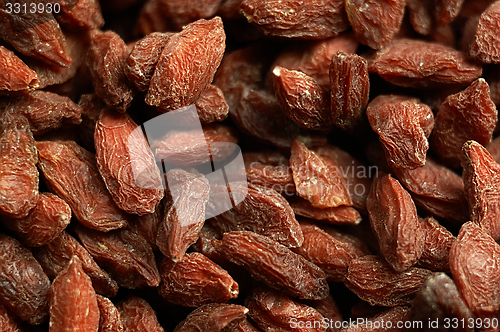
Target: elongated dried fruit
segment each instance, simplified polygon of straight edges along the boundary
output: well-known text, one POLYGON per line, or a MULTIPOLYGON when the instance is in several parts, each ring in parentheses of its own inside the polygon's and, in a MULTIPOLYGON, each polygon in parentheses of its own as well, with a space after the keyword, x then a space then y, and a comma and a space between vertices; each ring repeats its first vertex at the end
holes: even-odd
POLYGON ((462 156, 463 176, 465 188, 465 192, 469 207, 470 215, 470 219, 475 222, 480 224, 486 233, 495 239, 500 239, 500 221, 498 217, 500 210, 500 193, 498 184, 500 180, 500 166, 492 157, 484 147, 477 142, 473 141, 469 141, 464 144, 462 151, 462 156))
POLYGON ((271 67, 269 75, 276 66, 280 66, 288 69, 302 72, 311 77, 321 86, 326 90, 330 90, 329 68, 332 60, 332 56, 339 50, 349 54, 355 53, 359 43, 352 32, 350 33, 343 33, 338 36, 322 40, 294 45, 285 48, 275 60, 271 67))
POLYGON ((307 130, 298 126, 283 113, 274 95, 264 90, 253 90, 244 85, 240 85, 231 89, 232 96, 228 100, 234 98, 234 107, 230 107, 230 117, 243 132, 247 133, 260 140, 271 144, 280 148, 290 149, 295 137, 300 136, 304 143, 310 147, 320 145, 326 143, 324 136, 319 134, 315 131, 307 130))
POLYGON ((137 42, 135 44, 131 52, 126 61, 127 65, 126 74, 130 81, 133 82, 139 91, 147 91, 157 63, 158 63, 161 54, 172 33, 167 33, 155 32, 150 34, 149 34, 137 42))
POLYGON ((221 89, 216 86, 211 84, 207 88, 200 96, 199 99, 195 103, 195 104, 201 124, 206 124, 214 122, 219 122, 224 120, 228 117, 229 113, 229 107, 227 103, 223 93, 221 89))
POLYGON ((311 223, 305 222, 301 222, 301 228, 304 235, 304 242, 301 247, 292 250, 299 254, 324 270, 328 281, 337 282, 342 282, 350 261, 364 255, 368 254, 366 247, 359 245, 355 245, 356 240, 353 236, 336 231, 332 228, 328 232, 311 223), (330 233, 337 233, 335 238, 330 233))
POLYGON ((33 137, 29 127, 29 123, 25 117, 13 114, 14 115, 7 115, 0 120, 0 214, 15 218, 26 217, 31 209, 36 206, 38 199, 38 170, 36 169, 37 157, 37 151, 33 137), (1 125, 6 121, 6 125, 1 125))
POLYGON ((387 306, 406 305, 411 304, 419 288, 433 272, 424 269, 412 267, 403 272, 396 272, 385 260, 380 257, 371 255, 367 255, 352 261, 349 266, 344 284, 361 299, 373 305, 387 306))
POLYGON ((181 30, 186 25, 199 19, 213 17, 216 13, 222 1, 223 0, 206 0, 202 1, 190 0, 186 1, 180 0, 160 0, 165 18, 174 30, 181 30))
POLYGON ((491 101, 488 83, 481 77, 464 90, 456 94, 447 97, 445 101, 440 107, 435 119, 435 126, 431 138, 431 148, 439 157, 443 162, 455 168, 459 166, 462 146, 467 140, 474 140, 485 146, 491 141, 497 118, 498 113, 495 104, 491 101))
POLYGON ((498 24, 496 23, 500 18, 500 4, 496 1, 482 13, 479 20, 474 39, 470 47, 469 53, 471 57, 485 63, 500 63, 500 49, 498 45, 500 41, 498 32, 499 32, 498 24))
POLYGON ((329 208, 319 208, 312 206, 310 202, 297 196, 293 196, 287 200, 296 215, 321 221, 325 223, 332 224, 358 225, 362 220, 360 213, 353 207, 343 205, 329 208))
POLYGON ((422 229, 418 220, 416 208, 410 195, 401 185, 396 179, 392 178, 390 174, 383 176, 380 174, 373 181, 371 189, 367 201, 367 208, 370 219, 370 223, 379 243, 380 251, 382 255, 396 271, 401 272, 409 268, 415 264, 421 256, 424 249, 425 234, 422 229))
POLYGON ((262 282, 270 287, 278 289, 283 289, 286 294, 304 299, 320 299, 325 298, 328 294, 329 288, 325 278, 325 273, 319 267, 282 245, 264 236, 248 231, 233 231, 223 235, 222 241, 216 241, 215 244, 217 249, 224 257, 237 264, 245 268, 252 276, 255 279, 262 282))
MULTIPOLYGON (((232 196, 239 192, 239 196, 247 195, 244 200, 229 210, 216 217, 215 226, 223 232, 236 231, 252 231, 270 238, 288 247, 298 247, 302 244, 303 240, 302 232, 292 209, 286 200, 278 193, 275 190, 252 184, 240 183, 230 183, 232 196)), ((211 198, 207 208, 216 211, 221 211, 224 207, 220 203, 227 194, 225 185, 211 189, 211 198)))
POLYGON ((225 35, 222 22, 219 16, 207 21, 202 19, 189 24, 180 32, 171 36, 163 50, 159 61, 156 66, 145 100, 147 104, 157 106, 166 111, 180 108, 194 103, 213 80, 216 71, 221 61, 225 48, 225 35))
POLYGON ((438 271, 449 272, 449 254, 451 246, 455 240, 455 236, 431 216, 424 219, 419 218, 420 225, 425 235, 424 249, 421 256, 417 262, 417 266, 434 271, 438 271))
POLYGON ((135 93, 127 79, 125 71, 126 65, 126 60, 129 54, 126 44, 115 32, 111 31, 102 32, 98 30, 93 30, 90 35, 91 43, 87 57, 88 66, 92 75, 93 83, 96 94, 105 101, 108 106, 115 108, 121 112, 125 112, 131 103, 135 93))
POLYGON ((245 305, 249 311, 249 315, 259 328, 265 331, 326 331, 325 327, 314 327, 310 326, 316 321, 321 322, 324 318, 317 310, 305 304, 299 303, 278 291, 262 286, 256 286, 245 300, 245 305))
POLYGON ((350 196, 343 176, 339 168, 334 161, 322 158, 314 152, 308 149, 300 140, 296 139, 293 143, 291 152, 290 163, 297 191, 301 197, 305 198, 315 207, 322 208, 335 207, 341 205, 352 205, 352 200, 350 196))
POLYGON ((100 268, 86 249, 73 237, 64 230, 60 235, 47 245, 32 249, 33 254, 38 261, 49 278, 54 279, 63 270, 67 267, 73 256, 77 256, 82 264, 83 269, 87 275, 91 278, 93 287, 97 293, 106 296, 111 297, 115 296, 118 290, 118 284, 110 277, 108 273, 100 268))
POLYGON ((385 95, 380 95, 372 100, 368 106, 366 114, 373 130, 379 135, 379 139, 384 149, 388 165, 393 168, 406 168, 413 169, 424 165, 429 144, 427 139, 433 127, 434 117, 430 107, 421 103, 418 99, 403 96, 385 95))
POLYGON ((164 193, 160 173, 146 139, 130 116, 126 114, 120 114, 107 108, 102 112, 96 125, 94 136, 97 164, 100 173, 114 201, 120 208, 129 213, 142 215, 154 212, 156 206, 163 197, 164 193))
MULTIPOLYGON (((430 276, 420 289, 415 297, 411 312, 411 320, 424 322, 437 321, 437 326, 430 326, 427 324, 423 324, 421 331, 432 331, 439 327, 440 330, 447 329, 444 322, 455 320, 467 322, 474 322, 474 316, 471 311, 462 298, 454 282, 449 276, 444 273, 437 273, 430 276)), ((474 324, 464 324, 458 327, 458 331, 469 332, 474 332, 474 324)))
POLYGON ((99 328, 99 309, 95 292, 90 279, 84 271, 81 263, 78 257, 73 257, 68 265, 54 280, 51 286, 50 305, 50 332, 69 331, 80 331, 97 332, 99 328))
POLYGON ((326 130, 330 129, 332 125, 328 105, 327 94, 319 84, 311 77, 299 71, 292 71, 282 67, 276 66, 273 70, 273 74, 274 90, 278 101, 285 114, 299 126, 307 129, 322 130, 326 130))
POLYGON ((101 28, 104 24, 104 19, 103 19, 99 2, 94 0, 80 0, 75 2, 74 0, 62 0, 60 11, 56 16, 57 20, 62 27, 72 31, 82 31, 101 28))
POLYGON ((458 15, 461 9, 464 0, 437 0, 435 4, 435 14, 438 25, 445 25, 453 21, 458 15))
POLYGON ((68 204, 56 195, 48 193, 40 193, 38 203, 25 218, 8 218, 3 223, 26 245, 32 247, 42 246, 49 243, 61 233, 70 222, 71 216, 71 210, 68 204))
POLYGON ((159 227, 156 242, 157 246, 164 255, 175 262, 181 260, 189 246, 196 242, 205 220, 205 209, 209 196, 210 185, 208 181, 204 176, 192 174, 180 169, 169 170, 167 174, 168 183, 171 197, 166 196, 168 201, 165 206, 164 218, 159 227))
POLYGON ((399 30, 401 24, 403 19, 405 6, 405 1, 401 0, 390 1, 382 0, 371 1, 361 0, 345 0, 345 7, 349 21, 358 40, 363 44, 375 49, 380 49, 388 44, 399 30))
POLYGON ((194 252, 185 255, 183 259, 176 263, 168 259, 163 260, 160 270, 162 277, 162 281, 159 287, 159 294, 171 303, 189 307, 198 307, 205 304, 217 302, 222 303, 226 302, 238 296, 239 290, 238 284, 234 280, 226 271, 202 254, 194 252))
POLYGON ((120 314, 120 318, 125 331, 150 332, 163 332, 165 331, 159 323, 157 319, 156 313, 147 301, 141 298, 132 295, 125 300, 117 304, 117 308, 120 314))
POLYGON ((119 285, 131 289, 142 288, 146 286, 157 287, 160 281, 160 278, 153 252, 150 245, 145 240, 129 230, 123 229, 104 233, 79 226, 74 230, 85 247, 96 261, 117 281, 119 285))
POLYGON ((99 332, 124 332, 123 324, 122 324, 119 311, 113 303, 106 297, 99 295, 96 296, 99 310, 99 332))
POLYGON ((63 123, 77 124, 81 123, 82 108, 74 103, 70 98, 46 91, 41 91, 37 90, 11 100, 6 107, 7 112, 13 112, 24 115, 28 119, 33 136, 40 135, 57 128, 61 127, 63 123))
POLYGON ((500 258, 500 246, 479 225, 474 222, 468 222, 462 225, 457 239, 451 247, 450 256, 450 267, 453 278, 460 293, 468 306, 478 318, 489 318, 496 317, 500 309, 500 294, 499 279, 500 277, 498 261, 500 258))
POLYGON ((219 332, 232 331, 245 319, 248 312, 248 309, 242 306, 233 304, 218 304, 215 303, 211 304, 207 304, 198 308, 189 314, 184 321, 178 324, 174 330, 174 332, 206 331, 207 332, 219 332))
MULTIPOLYGON (((45 64, 64 67, 70 67, 72 60, 68 54, 66 48, 65 37, 58 23, 50 12, 45 10, 39 11, 21 10, 17 11, 16 8, 2 6, 3 7, 0 11, 0 38, 12 45, 17 51, 23 54, 43 61, 45 64)), ((26 7, 27 3, 19 2, 20 7, 26 7)))
POLYGON ((273 189, 284 195, 292 195, 296 192, 291 169, 289 165, 289 159, 281 153, 276 151, 261 151, 259 152, 249 152, 243 153, 243 157, 246 169, 247 181, 252 184, 262 186, 273 189))
POLYGON ((428 321, 422 322, 411 322, 411 325, 407 322, 410 322, 411 306, 406 306, 402 305, 391 308, 377 314, 373 317, 367 318, 358 318, 360 319, 359 323, 353 324, 341 331, 346 332, 372 332, 379 331, 382 329, 394 332, 406 332, 408 326, 413 326, 416 328, 430 323, 428 321))
POLYGON ((425 88, 442 87, 448 85, 463 85, 468 84, 481 76, 482 72, 482 67, 468 60, 463 53, 447 46, 416 40, 402 39, 394 41, 382 50, 378 51, 374 60, 369 64, 369 72, 375 72, 385 80, 393 84, 406 87, 425 88))
POLYGON ((360 161, 345 151, 333 145, 326 144, 313 150, 323 158, 328 158, 334 161, 340 169, 342 174, 345 178, 347 187, 353 202, 353 207, 361 211, 366 211, 366 201, 371 185, 371 178, 374 177, 378 169, 377 166, 372 165, 370 166, 360 161))
POLYGON ((18 319, 4 304, 0 302, 0 329, 5 332, 22 332, 18 319))
POLYGON ((368 74, 368 64, 366 60, 355 54, 347 54, 340 50, 333 55, 329 70, 331 93, 330 92, 331 104, 331 111, 333 123, 338 127, 350 132, 352 132, 362 123, 364 109, 368 103, 369 92, 370 86, 368 74))
POLYGON ((32 70, 10 50, 0 45, 0 92, 25 92, 37 88, 39 85, 39 80, 37 74, 32 70))
POLYGON ((172 130, 159 140, 152 144, 151 148, 157 161, 163 162, 179 166, 193 166, 209 162, 214 162, 221 161, 229 157, 234 150, 238 141, 235 131, 230 127, 220 124, 209 124, 202 127, 202 133, 199 129, 187 130, 172 130))
POLYGON ((50 282, 39 264, 33 256, 30 250, 21 244, 16 239, 0 233, 0 285, 0 298, 6 306, 24 321, 26 321, 33 325, 37 325, 43 323, 47 317, 49 312, 49 300, 50 282))
POLYGON ((105 231, 120 228, 126 226, 128 217, 114 202, 98 172, 94 154, 84 149, 73 142, 56 142, 46 141, 37 143, 39 159, 39 166, 48 187, 70 205, 73 213, 78 221, 87 227, 105 231))
POLYGON ((275 0, 270 1, 254 0, 244 0, 240 6, 242 14, 263 33, 271 35, 291 38, 312 39, 323 39, 335 36, 348 28, 348 23, 344 7, 344 2, 337 0, 324 0, 313 2, 306 2, 294 0, 281 1, 275 0))
POLYGON ((467 202, 465 198, 464 185, 461 177, 450 169, 436 162, 429 158, 426 158, 426 162, 424 166, 415 169, 393 168, 394 172, 401 183, 412 195, 413 200, 417 206, 440 218, 456 222, 464 222, 469 219, 469 215, 467 207, 467 202))

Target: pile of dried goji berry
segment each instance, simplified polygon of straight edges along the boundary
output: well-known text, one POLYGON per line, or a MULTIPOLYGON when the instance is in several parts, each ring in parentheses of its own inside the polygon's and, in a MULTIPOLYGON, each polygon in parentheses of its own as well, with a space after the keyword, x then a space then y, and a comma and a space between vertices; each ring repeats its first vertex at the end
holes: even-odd
POLYGON ((191 331, 221 332, 254 331, 500 331, 500 143, 496 105, 500 104, 500 0, 100 0, 0 0, 0 331, 62 332, 191 331))

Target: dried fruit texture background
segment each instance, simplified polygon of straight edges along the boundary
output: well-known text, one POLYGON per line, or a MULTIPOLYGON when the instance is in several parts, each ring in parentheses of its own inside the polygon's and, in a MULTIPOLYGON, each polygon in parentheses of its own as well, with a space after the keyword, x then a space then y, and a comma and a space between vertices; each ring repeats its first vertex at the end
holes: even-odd
POLYGON ((56 0, 52 1, 0 0, 0 332, 133 332, 430 331, 500 332, 500 133, 497 108, 500 104, 500 0, 56 0), (213 174, 241 152, 243 181, 226 176, 234 169, 227 165, 225 182, 214 183, 213 174), (148 127, 168 116, 178 125, 151 137, 148 127), (244 199, 235 206, 227 206, 228 187, 232 196, 244 199), (362 318, 366 324, 344 324, 362 318))

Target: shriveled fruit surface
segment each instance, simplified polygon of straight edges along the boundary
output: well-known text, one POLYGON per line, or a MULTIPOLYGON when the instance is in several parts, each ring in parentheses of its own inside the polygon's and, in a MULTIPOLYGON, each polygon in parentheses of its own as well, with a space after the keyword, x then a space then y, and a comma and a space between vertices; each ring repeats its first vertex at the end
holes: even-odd
POLYGON ((383 332, 437 331, 500 332, 500 186, 500 130, 497 107, 500 103, 500 0, 60 0, 56 1, 0 0, 0 332, 184 332, 383 332))

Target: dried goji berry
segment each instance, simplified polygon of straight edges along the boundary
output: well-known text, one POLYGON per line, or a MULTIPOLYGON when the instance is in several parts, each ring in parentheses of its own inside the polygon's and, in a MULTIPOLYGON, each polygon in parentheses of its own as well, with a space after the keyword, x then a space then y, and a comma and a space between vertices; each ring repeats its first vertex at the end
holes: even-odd
POLYGON ((437 273, 430 276, 427 280, 421 287, 416 295, 412 306, 411 315, 411 320, 423 322, 421 331, 449 330, 445 325, 447 321, 463 321, 469 323, 457 326, 456 331, 467 332, 474 332, 474 324, 469 324, 474 321, 474 316, 471 311, 462 298, 454 282, 449 276, 444 273, 437 273), (432 326, 424 322, 437 322, 432 326))
POLYGON ((195 104, 201 124, 206 124, 214 122, 219 122, 224 120, 228 117, 229 113, 229 107, 227 103, 223 93, 221 89, 214 85, 209 85, 205 91, 201 94, 199 98, 195 103, 195 104))
POLYGON ((315 207, 322 208, 335 207, 341 205, 352 205, 352 200, 347 189, 345 178, 343 176, 340 169, 334 161, 321 157, 314 152, 310 150, 298 139, 293 142, 291 152, 290 163, 296 188, 299 195, 307 200, 315 207))
POLYGON ((124 229, 112 231, 104 233, 79 226, 74 229, 85 247, 96 261, 117 281, 119 285, 131 289, 142 288, 146 286, 157 287, 160 282, 160 275, 158 271, 154 255, 150 245, 143 238, 128 230, 124 229))
POLYGON ((81 263, 78 257, 74 256, 71 260, 68 265, 54 280, 51 286, 50 301, 50 332, 59 332, 77 330, 92 332, 97 332, 99 328, 99 309, 95 292, 89 277, 84 271, 81 263))
POLYGON ((148 35, 135 43, 131 52, 126 61, 127 65, 126 74, 130 81, 133 82, 139 91, 147 91, 156 66, 160 58, 162 52, 172 33, 167 33, 155 32, 148 35))
POLYGON ((24 92, 32 90, 39 86, 39 80, 37 74, 32 70, 20 59, 11 51, 3 46, 0 46, 0 92, 24 92))
POLYGON ((498 261, 500 258, 500 246, 479 225, 474 222, 468 222, 462 225, 459 234, 450 251, 450 267, 453 278, 462 297, 470 309, 480 318, 491 318, 496 317, 500 309, 500 287, 498 287, 500 275, 498 261))
POLYGON ((55 193, 69 204, 76 219, 85 226, 104 231, 120 228, 126 226, 128 217, 114 202, 98 172, 94 154, 84 149, 73 142, 56 142, 45 141, 36 143, 39 157, 39 166, 47 186, 55 193))
POLYGON ((157 319, 156 313, 147 301, 141 298, 131 295, 125 300, 117 304, 117 308, 120 314, 120 318, 125 331, 165 332, 164 328, 159 323, 157 319))
POLYGON ((468 215, 467 202, 465 198, 464 185, 461 177, 450 169, 436 162, 428 157, 424 166, 414 169, 394 168, 393 171, 401 183, 412 195, 414 201, 417 206, 427 211, 435 216, 456 222, 462 223, 468 220, 468 215))
POLYGON ((413 169, 424 165, 427 151, 429 147, 427 138, 430 134, 433 127, 434 116, 429 106, 421 103, 418 99, 409 97, 392 95, 380 95, 371 101, 366 110, 366 114, 373 130, 379 135, 379 139, 384 149, 388 165, 393 168, 408 168, 413 169))
POLYGON ((205 208, 209 197, 210 185, 208 180, 204 176, 192 174, 180 169, 174 169, 167 172, 168 184, 171 196, 165 197, 168 201, 165 205, 164 215, 163 220, 158 229, 156 243, 161 252, 167 257, 176 262, 181 260, 189 246, 196 242, 205 220, 205 208))
POLYGON ((374 232, 377 237, 381 254, 397 272, 402 272, 414 265, 420 257, 424 249, 425 234, 420 225, 418 220, 416 208, 410 195, 401 185, 398 180, 392 178, 390 174, 386 175, 379 174, 373 181, 371 189, 367 201, 367 207, 371 225, 374 232))
POLYGON ((73 102, 70 98, 45 91, 34 91, 19 97, 15 98, 9 101, 6 107, 6 112, 14 112, 23 115, 28 119, 33 136, 40 135, 57 128, 61 127, 63 123, 77 124, 81 123, 82 108, 73 102))
POLYGON ((286 196, 292 195, 296 192, 291 169, 289 165, 289 159, 281 153, 276 151, 260 151, 258 152, 244 152, 243 157, 246 170, 247 179, 249 183, 256 185, 264 186, 273 189, 286 196))
POLYGON ((333 123, 338 127, 350 132, 352 132, 362 123, 365 108, 368 103, 369 92, 370 86, 368 74, 368 64, 366 60, 355 54, 347 54, 340 50, 333 55, 329 70, 331 93, 330 92, 331 104, 331 110, 333 123))
POLYGON ((425 88, 442 87, 448 85, 461 85, 468 84, 481 76, 482 72, 482 67, 466 58, 465 54, 450 47, 418 40, 400 39, 394 41, 382 50, 378 51, 374 59, 369 65, 369 72, 374 72, 387 81, 393 84, 406 87, 425 88))
MULTIPOLYGON (((69 67, 72 62, 71 57, 67 54, 64 34, 55 18, 48 10, 39 11, 37 10, 33 11, 27 10, 22 11, 10 10, 5 6, 1 6, 3 7, 0 11, 0 38, 10 44, 19 52, 23 54, 40 60, 47 64, 65 67, 69 67)), ((18 5, 26 7, 26 1, 20 1, 18 5)))
POLYGON ((41 266, 33 256, 30 250, 15 239, 4 234, 0 234, 0 285, 0 300, 11 310, 24 321, 26 321, 33 325, 37 325, 43 323, 49 314, 49 303, 50 281, 43 271, 41 266))
POLYGON ((226 125, 214 123, 203 126, 201 132, 200 129, 186 130, 171 130, 163 137, 151 145, 151 148, 157 161, 163 162, 179 166, 193 166, 209 162, 216 162, 224 160, 233 153, 238 139, 234 130, 226 125))
POLYGON ((332 124, 326 91, 311 77, 299 71, 292 71, 282 67, 276 66, 273 70, 273 74, 274 90, 278 101, 284 113, 299 126, 307 129, 322 130, 326 130, 331 129, 332 124))
POLYGON ((160 0, 162 10, 166 19, 173 30, 181 30, 186 25, 199 19, 210 18, 215 15, 222 1, 223 0, 205 0, 201 1, 197 0, 160 0))
POLYGON ((436 153, 441 160, 452 167, 458 167, 460 163, 460 156, 462 145, 468 140, 475 140, 485 146, 490 142, 497 119, 497 110, 490 97, 489 87, 486 81, 482 78, 475 81, 468 87, 464 90, 448 97, 439 109, 435 119, 435 127, 432 134, 431 141, 431 147, 436 153))
POLYGON ((248 312, 248 309, 242 306, 233 304, 223 304, 213 303, 201 306, 192 312, 180 323, 175 328, 174 332, 206 331, 209 332, 218 332, 233 331, 245 319, 248 312))
POLYGON ((455 236, 431 216, 424 219, 419 218, 420 224, 425 235, 424 249, 420 258, 417 263, 417 266, 434 271, 438 271, 449 272, 449 254, 451 246, 455 240, 455 236))
POLYGON ((108 274, 108 273, 100 268, 86 249, 73 237, 64 230, 60 235, 47 245, 32 249, 33 254, 38 261, 49 278, 54 279, 60 272, 66 268, 73 256, 77 256, 80 260, 85 273, 91 278, 95 291, 99 294, 110 297, 115 296, 118 290, 118 285, 108 274))
POLYGON ((397 272, 381 257, 371 255, 367 255, 351 261, 344 282, 344 284, 361 299, 373 305, 387 306, 406 305, 411 304, 419 288, 433 272, 425 269, 412 267, 402 272, 397 272))
POLYGON ((496 1, 482 13, 479 20, 474 39, 470 47, 469 53, 471 57, 476 59, 484 63, 500 63, 500 48, 497 46, 500 40, 498 35, 499 29, 496 23, 500 18, 500 4, 496 1))
POLYGON ((323 299, 329 294, 329 288, 325 278, 325 273, 319 267, 282 245, 264 236, 248 231, 233 231, 223 235, 222 241, 218 241, 214 240, 217 249, 224 257, 237 264, 245 268, 252 276, 255 279, 262 282, 272 288, 283 289, 285 293, 305 299, 323 299))
POLYGON ((285 48, 275 60, 268 75, 272 75, 272 70, 277 66, 283 67, 292 70, 296 70, 302 72, 311 77, 321 86, 326 90, 330 90, 330 85, 329 70, 333 55, 339 50, 349 54, 355 53, 359 43, 352 32, 340 34, 339 36, 322 40, 290 45, 289 47, 285 48))
POLYGON ((111 300, 106 297, 97 294, 97 302, 99 310, 99 332, 124 332, 124 328, 121 321, 120 314, 118 310, 111 300))
POLYGON ((464 144, 462 151, 462 158, 463 176, 465 188, 465 192, 469 207, 470 216, 470 220, 479 223, 488 235, 492 236, 495 239, 500 239, 500 222, 498 215, 500 212, 500 194, 498 184, 500 180, 500 166, 482 145, 474 141, 469 141, 464 144))
POLYGON ((356 225, 361 222, 362 218, 359 212, 353 207, 343 205, 335 207, 325 208, 319 208, 315 207, 308 201, 297 196, 293 196, 287 200, 296 215, 325 222, 331 224, 337 224, 356 225))
POLYGON ((219 16, 207 21, 202 19, 187 25, 181 32, 171 36, 163 50, 154 72, 145 100, 147 104, 157 106, 166 111, 176 109, 193 104, 201 95, 211 82, 220 63, 225 49, 225 35, 222 22, 219 16))
POLYGON ((95 128, 94 138, 97 164, 100 173, 113 199, 120 208, 129 213, 140 215, 154 212, 156 206, 163 197, 162 181, 160 173, 146 139, 142 132, 128 114, 121 114, 107 108, 101 114, 95 128))
POLYGON ((31 209, 35 207, 39 198, 38 185, 39 185, 38 172, 36 165, 38 160, 35 142, 30 129, 28 121, 24 116, 15 114, 6 114, 0 121, 0 179, 0 213, 9 217, 17 218, 26 217, 31 209))
MULTIPOLYGON (((223 232, 236 231, 252 231, 268 237, 288 247, 298 247, 302 244, 303 240, 302 232, 292 209, 284 197, 272 189, 257 185, 242 183, 230 183, 231 195, 235 195, 238 190, 242 193, 238 196, 244 196, 245 199, 231 209, 215 217, 214 225, 223 232)), ((209 207, 218 211, 224 210, 222 202, 224 197, 227 196, 226 186, 222 186, 221 190, 212 187, 209 207)))
POLYGON ((305 222, 301 222, 301 228, 304 235, 304 243, 298 248, 294 248, 293 251, 299 254, 324 270, 328 281, 338 282, 342 282, 350 261, 367 254, 366 247, 357 246, 353 244, 357 239, 346 240, 352 235, 342 233, 331 228, 328 232, 311 223, 305 222), (336 232, 337 236, 335 237, 329 234, 336 232))
POLYGON ((349 27, 344 7, 344 2, 337 0, 323 0, 315 2, 306 2, 294 0, 281 1, 277 0, 268 1, 256 0, 244 0, 241 5, 241 13, 246 17, 249 22, 253 24, 264 33, 274 36, 278 36, 291 38, 312 39, 323 39, 335 36, 349 27), (289 13, 284 16, 283 13, 289 13))
POLYGON ((357 0, 345 0, 345 7, 349 21, 358 40, 362 43, 374 49, 380 49, 387 45, 399 30, 404 15, 405 1, 400 0, 392 1, 379 0, 375 1, 357 0))
POLYGON ((92 76, 95 93, 100 97, 111 107, 115 108, 121 112, 125 112, 130 105, 134 96, 135 92, 131 87, 126 75, 126 62, 129 52, 125 43, 115 32, 111 31, 102 32, 98 30, 93 30, 90 35, 91 43, 87 57, 87 63, 92 76))
MULTIPOLYGON (((94 0, 60 0, 61 4, 60 8, 60 12, 55 15, 56 18, 62 27, 71 31, 78 31, 96 29, 102 28, 104 24, 104 19, 103 19, 99 2, 94 0)), ((55 3, 52 4, 55 6, 55 3)), ((53 8, 56 10, 56 7, 53 8)))
POLYGON ((26 245, 32 247, 42 246, 49 243, 61 233, 70 222, 71 216, 71 210, 68 204, 56 195, 48 193, 40 193, 37 204, 29 213, 25 218, 9 218, 4 220, 4 224, 15 234, 18 239, 26 245))
POLYGON ((164 259, 161 265, 160 271, 162 278, 158 291, 161 296, 170 302, 176 304, 189 307, 198 307, 205 304, 217 302, 223 303, 237 297, 239 293, 239 289, 238 285, 230 275, 226 271, 202 254, 194 252, 185 255, 182 260, 178 262, 174 262, 169 259, 164 259))
POLYGON ((316 321, 321 322, 324 318, 316 309, 296 301, 278 291, 262 286, 256 286, 245 300, 245 305, 249 311, 249 315, 259 328, 265 331, 299 331, 303 332, 308 331, 322 331, 326 331, 325 327, 311 326, 316 321))

